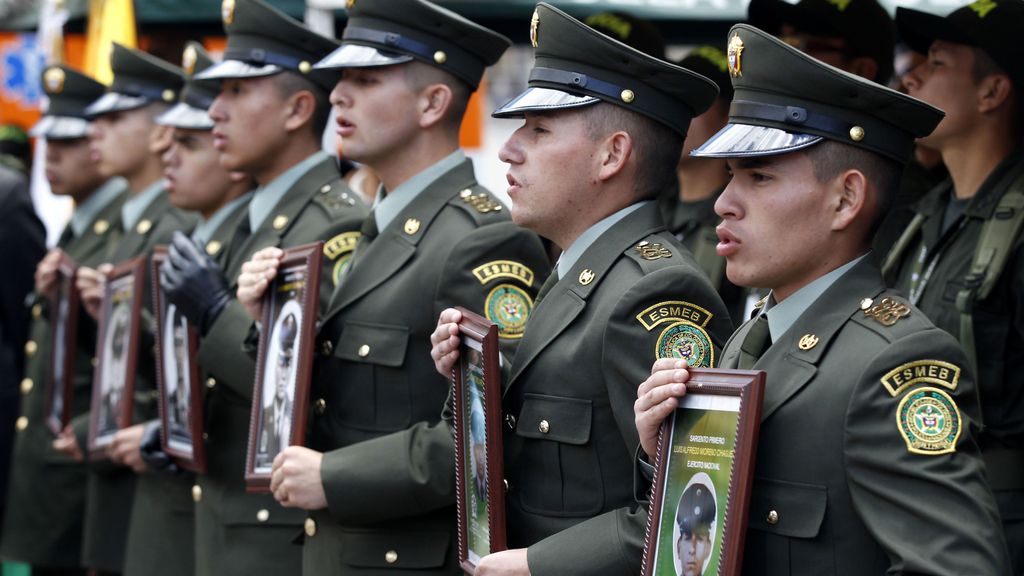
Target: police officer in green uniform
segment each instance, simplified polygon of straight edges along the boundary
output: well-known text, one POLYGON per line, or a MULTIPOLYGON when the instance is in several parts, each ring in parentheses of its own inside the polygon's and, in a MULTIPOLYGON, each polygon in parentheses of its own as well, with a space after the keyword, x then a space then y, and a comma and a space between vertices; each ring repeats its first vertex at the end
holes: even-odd
MULTIPOLYGON (((145 53, 115 44, 110 57, 114 80, 108 91, 85 110, 93 120, 89 130, 90 144, 101 175, 125 177, 130 195, 121 209, 121 226, 113 231, 103 265, 96 268, 79 267, 76 282, 87 310, 92 316, 97 313, 103 288, 103 274, 115 264, 151 252, 153 245, 167 242, 173 231, 192 226, 194 219, 171 206, 162 188, 160 155, 170 142, 170 130, 154 124, 153 119, 177 99, 183 80, 180 69, 145 53)), ((82 561, 85 566, 107 572, 122 572, 136 479, 135 473, 146 469, 138 450, 143 427, 139 425, 120 430, 108 451, 109 458, 91 462, 88 484, 82 561)), ((138 344, 140 352, 135 378, 134 422, 142 422, 156 417, 155 388, 155 362, 151 322, 145 322, 138 344)), ((60 449, 74 454, 85 448, 89 413, 76 417, 55 444, 60 449)), ((147 315, 151 314, 152 291, 148 271, 142 301, 147 315)), ((146 492, 163 490, 162 480, 145 476, 146 492)))
POLYGON ((1024 52, 1017 37, 1024 24, 1024 2, 985 0, 960 8, 944 18, 910 10, 898 10, 896 19, 903 38, 917 51, 927 54, 927 59, 903 78, 908 93, 946 110, 946 119, 921 143, 940 151, 951 177, 929 192, 916 206, 916 216, 886 260, 887 279, 909 297, 939 327, 955 336, 968 353, 976 372, 985 428, 979 440, 1013 559, 1014 574, 1024 574, 1024 391, 1020 376, 1024 368, 1024 244, 1020 232, 1020 207, 1024 199, 1024 157, 1020 146, 1024 128, 1024 52))
POLYGON ((667 228, 690 251, 725 303, 731 318, 738 320, 746 317, 747 291, 731 283, 725 275, 725 260, 715 252, 718 239, 715 229, 720 220, 714 211, 715 200, 729 181, 729 173, 724 159, 696 159, 689 153, 726 125, 732 94, 732 86, 728 75, 725 51, 717 47, 706 45, 694 48, 678 65, 698 73, 714 81, 719 90, 719 96, 707 111, 692 120, 677 167, 678 186, 658 199, 667 228))
MULTIPOLYGON (((441 310, 458 304, 488 317, 499 326, 499 342, 510 359, 550 265, 538 237, 513 225, 504 206, 474 179, 473 165, 459 148, 459 127, 471 93, 477 88, 486 67, 496 62, 509 45, 508 39, 424 0, 358 0, 350 7, 340 49, 318 64, 323 68, 340 68, 343 75, 331 95, 346 156, 370 167, 383 182, 361 241, 321 323, 314 364, 312 426, 307 448, 290 447, 275 459, 272 487, 279 502, 311 511, 305 526, 303 574, 458 574, 451 434, 441 416, 450 387, 449 375, 437 376, 429 354, 429 337, 441 310), (416 449, 436 438, 441 442, 422 452, 416 449)), ((272 251, 248 264, 239 284, 256 301, 266 285, 262 276, 275 267, 280 254, 272 251)))
MULTIPOLYGON (((650 364, 659 357, 686 357, 695 365, 712 366, 732 326, 724 305, 687 250, 666 230, 654 197, 675 181, 675 168, 691 119, 708 110, 718 94, 713 82, 703 76, 649 56, 609 38, 543 2, 534 13, 530 30, 536 58, 527 90, 493 113, 498 118, 524 118, 524 123, 503 146, 499 157, 508 164, 513 220, 553 240, 563 251, 546 285, 505 380, 503 398, 508 550, 482 558, 477 574, 619 574, 635 572, 640 566, 642 542, 630 528, 642 534, 647 514, 632 503, 632 461, 637 438, 631 411, 637 383, 649 374, 650 364)), ((444 311, 432 338, 437 370, 449 373, 457 355, 457 311, 444 311)))
MULTIPOLYGON (((743 325, 727 343, 719 367, 767 371, 742 574, 1009 574, 1008 559, 993 496, 987 485, 977 441, 981 414, 973 374, 956 342, 898 293, 886 288, 870 255, 871 233, 898 185, 902 165, 911 157, 915 139, 933 131, 943 112, 922 102, 824 64, 757 29, 741 24, 729 31, 728 53, 735 94, 729 126, 693 153, 698 156, 727 158, 734 177, 715 205, 721 218, 719 251, 727 260, 727 274, 737 284, 768 286, 772 291, 756 317, 743 325)), ((653 463, 658 427, 677 405, 688 376, 681 362, 659 361, 638 391, 635 418, 645 456, 653 463)))
POLYGON ((270 495, 245 493, 244 470, 256 362, 246 346, 253 323, 234 297, 236 280, 242 265, 258 250, 271 246, 287 248, 325 239, 321 300, 330 296, 341 268, 356 242, 367 209, 340 179, 335 160, 322 151, 319 144, 329 111, 328 93, 335 79, 313 70, 313 65, 338 46, 260 0, 226 0, 221 9, 228 40, 223 61, 196 75, 199 80, 220 80, 220 93, 210 106, 213 141, 224 169, 247 173, 259 185, 231 240, 212 256, 181 236, 174 241, 173 274, 164 275, 162 284, 168 297, 201 332, 199 362, 205 374, 205 427, 207 468, 191 491, 196 505, 196 574, 205 575, 293 574, 299 572, 301 549, 292 544, 306 514, 278 506, 270 495))
MULTIPOLYGON (((112 229, 119 226, 121 206, 125 197, 125 182, 119 178, 105 179, 90 157, 85 108, 104 93, 104 85, 67 66, 49 66, 42 72, 41 84, 50 102, 39 123, 29 133, 47 139, 46 171, 52 193, 74 199, 76 207, 55 248, 51 250, 37 268, 35 293, 31 301, 32 323, 26 349, 25 379, 20 382, 21 411, 16 438, 0 553, 3 557, 31 564, 34 574, 81 574, 82 518, 84 514, 86 471, 85 465, 53 449, 54 436, 44 420, 50 412, 47 395, 53 341, 50 294, 56 289, 57 265, 63 253, 82 266, 94 267, 102 263, 112 229)), ((72 415, 88 412, 91 392, 96 325, 83 311, 79 313, 76 334, 67 336, 76 342, 72 415)))

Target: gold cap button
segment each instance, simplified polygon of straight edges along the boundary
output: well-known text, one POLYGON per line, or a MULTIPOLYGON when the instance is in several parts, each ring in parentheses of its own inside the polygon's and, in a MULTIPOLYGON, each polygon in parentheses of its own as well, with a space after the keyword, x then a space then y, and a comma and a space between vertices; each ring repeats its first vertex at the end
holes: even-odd
POLYGON ((32 308, 32 318, 37 319, 41 318, 42 312, 42 306, 39 304, 35 304, 32 308))
POLYGON ((621 92, 620 96, 622 101, 627 104, 632 103, 635 99, 635 94, 632 90, 626 89, 621 92))
POLYGON ((29 422, 27 417, 21 415, 16 421, 16 429, 21 432, 27 428, 29 422))
POLYGON ((20 384, 20 389, 22 393, 27 395, 32 389, 34 384, 33 379, 25 377, 20 384))
POLYGON ((447 56, 445 52, 440 50, 435 52, 433 56, 436 63, 443 65, 447 60, 447 56))
POLYGON ((312 537, 316 535, 317 528, 315 520, 311 518, 307 518, 304 523, 304 529, 305 533, 308 537, 312 537))
POLYGON ((267 509, 260 509, 256 515, 258 521, 262 523, 262 522, 266 522, 269 520, 270 514, 267 509))
POLYGON ((865 135, 865 130, 860 126, 855 126, 850 129, 849 134, 852 141, 858 142, 864 139, 865 135))
POLYGON ((201 502, 202 498, 202 487, 198 485, 193 485, 191 490, 193 502, 197 503, 201 502))
POLYGON ((288 221, 288 217, 284 215, 278 215, 273 219, 272 225, 275 230, 281 230, 287 225, 288 221))
POLYGON ((368 356, 370 352, 370 348, 368 344, 364 344, 359 347, 357 352, 358 356, 364 358, 368 356))
POLYGON ((389 564, 393 564, 397 561, 398 557, 398 553, 394 550, 390 550, 385 553, 385 561, 389 564))
POLYGON ((163 100, 167 102, 172 102, 175 98, 175 92, 170 89, 165 89, 162 94, 163 100))
POLYGON ((215 379, 216 378, 210 377, 206 380, 206 386, 211 389, 215 387, 217 383, 215 379))
POLYGON ((550 428, 549 422, 546 420, 541 420, 538 428, 541 433, 546 434, 549 432, 550 428))
POLYGON ((29 339, 25 344, 24 352, 28 356, 33 356, 36 352, 38 347, 35 341, 29 339))
POLYGON ((768 514, 766 519, 768 523, 774 525, 779 522, 779 513, 775 510, 771 510, 768 514))
POLYGON ((298 67, 299 71, 303 74, 308 74, 313 68, 311 63, 307 61, 300 62, 298 67))

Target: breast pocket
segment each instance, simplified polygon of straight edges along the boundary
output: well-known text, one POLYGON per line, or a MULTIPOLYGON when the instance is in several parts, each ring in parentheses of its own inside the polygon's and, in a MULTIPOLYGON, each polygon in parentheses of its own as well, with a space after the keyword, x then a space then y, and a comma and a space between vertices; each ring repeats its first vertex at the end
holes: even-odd
POLYGON ((831 542, 822 542, 821 533, 828 502, 827 487, 818 485, 804 484, 764 478, 755 478, 750 507, 748 544, 746 561, 766 568, 760 572, 766 574, 807 575, 823 576, 836 573, 831 542))
POLYGON ((591 440, 592 406, 591 400, 526 393, 516 428, 516 435, 523 440, 520 494, 522 505, 528 511, 545 515, 590 516, 600 511, 603 505, 604 493, 600 468, 591 440))
POLYGON ((371 432, 387 432, 407 428, 411 423, 411 393, 408 376, 404 368, 410 333, 409 328, 405 326, 350 321, 345 323, 333 356, 345 361, 343 369, 333 376, 338 380, 329 384, 336 409, 332 413, 341 418, 344 425, 371 432))

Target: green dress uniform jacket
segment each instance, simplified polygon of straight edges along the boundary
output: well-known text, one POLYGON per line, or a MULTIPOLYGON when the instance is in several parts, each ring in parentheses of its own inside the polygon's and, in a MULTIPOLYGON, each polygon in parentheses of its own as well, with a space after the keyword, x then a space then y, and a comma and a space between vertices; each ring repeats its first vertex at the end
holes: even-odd
POLYGON ((670 356, 688 357, 694 365, 711 366, 733 327, 722 302, 691 256, 665 229, 656 204, 648 203, 621 219, 594 241, 540 301, 512 364, 503 397, 508 543, 510 548, 529 547, 528 562, 534 576, 574 574, 630 574, 639 571, 646 511, 634 508, 632 462, 638 440, 633 413, 637 384, 645 380, 655 359, 670 356))
POLYGON ((506 211, 475 179, 471 162, 463 161, 425 187, 372 242, 359 244, 351 269, 332 298, 320 332, 311 397, 314 401, 310 447, 324 452, 321 474, 329 508, 313 512, 307 522, 302 574, 459 574, 454 499, 454 448, 450 429, 440 418, 452 383, 435 372, 429 338, 443 309, 459 305, 496 321, 503 353, 508 357, 518 343, 540 284, 551 267, 538 237, 510 222, 506 211))
MULTIPOLYGON (((996 498, 1014 563, 1015 573, 1024 572, 1024 378, 1024 236, 1018 236, 1013 242, 1008 260, 989 297, 974 304, 973 321, 978 368, 977 385, 981 399, 983 430, 978 441, 985 459, 988 476, 996 498)), ((923 287, 916 304, 936 326, 959 338, 961 318, 956 306, 957 293, 964 288, 984 222, 996 217, 996 206, 1013 181, 1024 175, 1024 163, 1018 150, 993 171, 967 206, 963 215, 946 230, 942 230, 943 216, 953 187, 948 180, 934 189, 918 204, 917 211, 926 218, 920 231, 899 259, 892 285, 910 295, 912 286, 923 287), (912 278, 918 267, 923 280, 916 282, 912 278), (926 260, 920 267, 916 264, 923 250, 926 260), (934 269, 925 281, 923 277, 934 261, 934 269)))
MULTIPOLYGON (((25 378, 21 383, 21 414, 26 424, 24 429, 17 433, 6 510, 0 556, 48 568, 78 568, 81 564, 82 535, 87 467, 52 448, 54 436, 45 423, 47 386, 52 346, 50 299, 48 295, 36 293, 32 295, 30 341, 35 351, 26 358, 25 378)), ((96 214, 80 236, 71 236, 70 225, 56 245, 78 264, 94 268, 104 262, 110 238, 121 225, 121 208, 127 192, 123 191, 96 214)), ((84 310, 79 309, 76 335, 76 356, 74 362, 73 416, 89 412, 92 387, 96 324, 84 310)))
POLYGON ((721 189, 709 198, 693 202, 683 202, 676 196, 662 199, 662 212, 667 228, 692 254, 699 267, 707 276, 723 300, 731 317, 734 321, 745 318, 744 312, 749 291, 730 282, 726 276, 725 258, 718 255, 716 249, 719 240, 716 228, 721 219, 713 210, 721 189))
MULTIPOLYGON (((136 474, 128 468, 114 465, 108 461, 91 462, 88 476, 82 559, 84 566, 112 572, 121 572, 124 567, 126 544, 136 487, 136 474)), ((119 226, 110 236, 111 244, 103 261, 117 264, 142 255, 149 256, 156 245, 168 243, 174 231, 192 229, 195 218, 171 206, 166 193, 160 193, 145 209, 133 229, 123 232, 119 226)), ((152 280, 147 262, 142 297, 142 319, 138 344, 138 362, 135 375, 133 423, 142 423, 154 419, 157 413, 152 303, 152 280)), ((83 451, 88 452, 87 434, 90 412, 77 416, 72 423, 83 451)), ((147 474, 146 484, 151 480, 147 474)))
MULTIPOLYGON (((807 575, 926 574, 932 575, 1009 574, 1008 560, 993 497, 985 481, 984 467, 977 445, 980 411, 974 379, 955 340, 932 324, 921 311, 908 305, 900 294, 886 289, 877 268, 867 256, 838 279, 792 323, 752 367, 767 373, 742 573, 746 575, 807 575)), ((742 326, 725 347, 720 368, 737 368, 741 345, 755 321, 742 326)))
MULTIPOLYGON (((155 472, 138 476, 131 516, 124 570, 126 576, 185 576, 195 573, 195 518, 192 488, 195 484, 195 473, 182 471, 176 475, 155 472)), ((223 246, 233 237, 241 218, 247 217, 247 201, 230 208, 231 213, 212 233, 204 248, 217 262, 222 264, 223 246)))
MULTIPOLYGON (((244 475, 255 367, 249 339, 253 323, 237 300, 232 300, 200 341, 199 362, 206 376, 205 427, 207 471, 199 477, 193 496, 196 502, 196 574, 200 576, 249 576, 253 574, 296 574, 300 571, 301 549, 291 542, 300 534, 305 512, 281 507, 270 494, 252 494, 245 491, 244 475)), ((332 292, 337 275, 334 269, 343 266, 359 235, 359 229, 368 211, 341 179, 333 159, 325 158, 297 180, 255 231, 250 231, 249 219, 243 216, 233 238, 223 249, 223 270, 234 292, 242 265, 258 250, 272 246, 288 248, 320 240, 326 240, 320 307, 332 292)))

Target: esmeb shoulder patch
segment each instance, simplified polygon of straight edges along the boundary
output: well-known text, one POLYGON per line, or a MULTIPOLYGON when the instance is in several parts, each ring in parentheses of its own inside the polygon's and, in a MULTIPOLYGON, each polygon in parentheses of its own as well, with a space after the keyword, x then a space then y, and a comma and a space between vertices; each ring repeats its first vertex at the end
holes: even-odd
POLYGON ((961 432, 961 416, 955 401, 945 392, 935 387, 921 387, 906 394, 899 403, 896 414, 897 425, 910 453, 925 455, 937 455, 955 452, 957 442, 961 432))
POLYGON ((341 277, 348 266, 350 262, 352 254, 361 236, 361 232, 357 231, 343 233, 335 236, 329 240, 324 244, 323 251, 324 256, 330 264, 332 285, 337 286, 341 277))
POLYGON ((515 280, 521 282, 527 287, 533 286, 535 275, 531 268, 515 261, 509 260, 496 260, 484 264, 473 269, 472 273, 481 284, 486 284, 491 281, 499 278, 515 280))
POLYGON ((891 396, 895 397, 909 387, 920 384, 930 384, 944 387, 950 390, 955 390, 958 385, 961 369, 954 364, 939 360, 919 360, 912 362, 906 363, 888 372, 881 378, 881 382, 891 396))
POLYGON ((510 339, 521 339, 525 331, 526 324, 533 307, 533 302, 529 294, 520 287, 510 284, 500 284, 490 291, 485 300, 485 316, 498 327, 499 338, 510 339))
POLYGON ((691 367, 710 367, 714 365, 714 346, 705 327, 714 315, 702 307, 683 301, 663 301, 647 308, 636 315, 638 322, 649 332, 662 325, 667 324, 660 332, 655 345, 655 358, 675 358, 686 359, 691 367))

